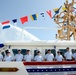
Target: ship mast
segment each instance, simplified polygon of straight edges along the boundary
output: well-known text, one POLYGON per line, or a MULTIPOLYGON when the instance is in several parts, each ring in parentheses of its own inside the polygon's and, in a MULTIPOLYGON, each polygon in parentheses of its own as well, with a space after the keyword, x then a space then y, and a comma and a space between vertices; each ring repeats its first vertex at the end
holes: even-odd
POLYGON ((76 4, 76 2, 73 0, 71 1, 73 2, 69 3, 68 0, 65 0, 67 1, 64 3, 64 7, 63 5, 62 8, 63 10, 54 16, 54 21, 57 25, 58 23, 58 26, 62 27, 60 28, 62 29, 58 30, 58 34, 56 36, 57 39, 64 40, 70 40, 70 39, 73 35, 74 40, 76 40, 76 12, 74 12, 75 9, 74 4, 76 4))

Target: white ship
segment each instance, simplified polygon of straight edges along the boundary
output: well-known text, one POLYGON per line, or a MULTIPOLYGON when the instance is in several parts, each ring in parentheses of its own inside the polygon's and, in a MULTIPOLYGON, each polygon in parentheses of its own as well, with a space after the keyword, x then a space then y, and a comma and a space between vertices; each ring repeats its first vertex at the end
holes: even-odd
MULTIPOLYGON (((1 48, 2 53, 5 57, 6 53, 6 49, 9 49, 11 51, 11 55, 13 56, 17 53, 17 49, 21 49, 21 52, 24 56, 25 54, 27 49, 28 49, 30 50, 32 55, 33 55, 33 58, 36 54, 37 49, 38 50, 41 51, 43 58, 45 55, 47 50, 48 50, 49 48, 54 55, 58 52, 56 51, 60 51, 64 54, 62 54, 63 56, 66 51, 66 47, 70 47, 70 49, 73 53, 75 48, 76 50, 76 42, 72 41, 56 41, 58 42, 54 41, 37 41, 25 42, 21 41, 23 42, 17 41, 12 41, 14 42, 10 41, 6 41, 5 43, 4 41, 4 47, 1 48)), ((76 62, 74 61, 67 62, 67 61, 58 62, 54 61, 52 62, 48 62, 44 61, 46 62, 22 62, 21 61, 22 66, 23 64, 25 68, 21 69, 24 71, 23 69, 25 69, 25 71, 27 71, 29 75, 57 75, 55 74, 60 75, 76 75, 76 62)), ((17 63, 16 65, 16 66, 19 70, 19 66, 21 67, 19 64, 20 63, 19 61, 18 64, 17 63)), ((13 64, 18 62, 16 62, 10 62, 9 64, 13 65, 13 64)), ((7 62, 3 62, 1 63, 5 63, 7 62)))
MULTIPOLYGON (((18 49, 21 49, 21 53, 24 55, 26 54, 26 50, 29 49, 33 57, 33 59, 36 54, 37 50, 41 52, 42 56, 44 57, 48 49, 52 50, 51 51, 54 55, 54 57, 57 53, 57 51, 60 51, 62 54, 63 56, 66 51, 66 47, 69 47, 73 54, 74 50, 75 48, 76 50, 76 42, 74 41, 41 41, 37 38, 31 34, 27 32, 24 30, 22 35, 22 30, 19 28, 15 26, 10 26, 12 27, 8 29, 1 32, 0 33, 1 37, 0 38, 0 42, 3 42, 1 43, 0 44, 0 49, 4 57, 5 55, 6 57, 6 53, 7 49, 10 50, 12 57, 14 57, 14 56, 17 52, 18 49), (11 36, 9 35, 14 34, 11 36)), ((0 62, 0 74, 3 75, 8 75, 6 74, 11 75, 9 74, 14 75, 22 75, 20 74, 25 75, 57 75, 55 74, 60 75, 76 75, 76 62, 74 61, 66 62, 68 61, 56 62, 58 61, 49 62, 43 61, 45 62, 37 62, 31 61, 33 62, 0 62)))

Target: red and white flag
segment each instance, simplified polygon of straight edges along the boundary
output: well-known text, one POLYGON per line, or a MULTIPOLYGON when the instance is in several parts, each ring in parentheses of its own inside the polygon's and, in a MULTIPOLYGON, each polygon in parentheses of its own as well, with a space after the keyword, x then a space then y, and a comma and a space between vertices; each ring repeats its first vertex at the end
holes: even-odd
POLYGON ((2 29, 5 29, 10 28, 10 21, 9 20, 7 21, 2 22, 2 29))
POLYGON ((46 11, 47 13, 50 17, 51 18, 52 18, 52 14, 51 10, 46 11))

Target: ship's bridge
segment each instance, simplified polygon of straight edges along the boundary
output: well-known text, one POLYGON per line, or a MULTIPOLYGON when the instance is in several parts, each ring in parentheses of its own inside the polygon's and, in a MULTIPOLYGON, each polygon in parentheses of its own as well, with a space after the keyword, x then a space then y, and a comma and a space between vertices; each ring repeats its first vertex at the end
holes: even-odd
POLYGON ((5 56, 8 49, 11 51, 11 55, 14 56, 16 53, 17 55, 17 50, 20 49, 21 49, 21 52, 24 56, 26 54, 26 50, 28 50, 29 49, 33 57, 37 54, 37 51, 40 51, 43 57, 44 57, 47 52, 47 51, 49 48, 54 55, 55 56, 58 50, 59 51, 60 51, 63 56, 66 51, 66 47, 69 47, 72 52, 73 53, 76 48, 76 42, 74 41, 25 41, 27 42, 21 41, 7 41, 3 43, 4 45, 3 49, 2 47, 1 49, 3 56, 5 56))
MULTIPOLYGON (((8 62, 1 62, 0 64, 1 68, 0 71, 9 71, 10 68, 8 68, 9 66, 13 69, 14 66, 18 71, 13 73, 13 72, 11 73, 7 72, 8 73, 12 75, 27 74, 25 75, 76 75, 76 61, 71 61, 67 62, 69 61, 65 61, 57 62, 59 61, 48 62, 42 61, 44 62, 33 62, 35 61, 29 62, 25 62, 26 61, 22 62, 10 62, 12 63, 8 62), (3 67, 7 66, 6 67, 6 68, 3 67), (8 70, 3 70, 6 69, 8 70), (28 71, 28 74, 27 73, 28 71)), ((58 50, 60 50, 63 56, 64 56, 64 54, 66 51, 66 47, 69 47, 71 52, 73 53, 76 48, 76 42, 74 41, 28 41, 26 42, 22 41, 7 41, 3 43, 4 45, 4 47, 0 48, 2 52, 3 56, 5 56, 8 49, 10 50, 12 56, 14 57, 15 54, 17 54, 17 50, 20 49, 21 49, 21 53, 24 55, 26 54, 26 50, 29 49, 33 57, 37 54, 37 50, 41 51, 42 56, 44 57, 47 52, 48 49, 52 50, 51 51, 54 55, 54 56, 56 55, 58 50)), ((6 72, 2 72, 0 72, 0 74, 5 75, 6 75, 6 72)))

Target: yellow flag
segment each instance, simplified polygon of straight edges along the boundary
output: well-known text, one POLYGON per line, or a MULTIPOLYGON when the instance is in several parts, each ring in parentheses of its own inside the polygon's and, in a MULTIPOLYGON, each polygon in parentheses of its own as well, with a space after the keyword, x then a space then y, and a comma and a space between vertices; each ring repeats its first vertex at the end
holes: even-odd
POLYGON ((56 8, 52 10, 54 11, 54 12, 58 10, 60 8, 56 8))
POLYGON ((62 9, 63 11, 67 10, 63 5, 62 9))
POLYGON ((30 18, 33 20, 37 20, 38 18, 38 14, 33 14, 29 16, 31 17, 30 18))

